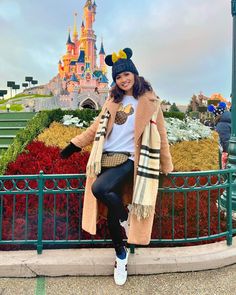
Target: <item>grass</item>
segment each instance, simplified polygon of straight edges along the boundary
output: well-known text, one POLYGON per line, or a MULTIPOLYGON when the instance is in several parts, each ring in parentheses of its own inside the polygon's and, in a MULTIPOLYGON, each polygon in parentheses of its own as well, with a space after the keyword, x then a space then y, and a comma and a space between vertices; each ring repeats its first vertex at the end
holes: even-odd
MULTIPOLYGON (((17 112, 22 111, 24 109, 23 105, 19 104, 12 104, 10 107, 10 111, 17 112)), ((6 111, 6 106, 4 106, 6 105, 2 106, 1 105, 0 110, 6 111)))
POLYGON ((22 94, 18 94, 11 98, 5 99, 0 100, 0 105, 3 104, 4 104, 12 100, 16 101, 20 101, 21 98, 48 98, 54 96, 52 95, 48 95, 32 94, 24 94, 20 93, 22 94))

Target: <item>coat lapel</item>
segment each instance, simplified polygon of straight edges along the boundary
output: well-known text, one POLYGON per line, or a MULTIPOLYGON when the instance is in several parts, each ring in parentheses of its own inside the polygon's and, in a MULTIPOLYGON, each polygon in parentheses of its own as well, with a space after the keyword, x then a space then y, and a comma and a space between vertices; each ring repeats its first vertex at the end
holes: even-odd
POLYGON ((108 122, 107 133, 106 137, 107 136, 108 136, 112 129, 113 125, 115 121, 115 117, 119 107, 119 103, 114 103, 112 99, 110 99, 107 104, 107 108, 110 113, 111 116, 108 122))
POLYGON ((135 128, 134 133, 135 143, 137 143, 145 128, 145 127, 150 120, 153 114, 157 109, 159 104, 159 102, 154 93, 150 92, 147 93, 139 97, 138 105, 137 107, 135 121, 135 128))

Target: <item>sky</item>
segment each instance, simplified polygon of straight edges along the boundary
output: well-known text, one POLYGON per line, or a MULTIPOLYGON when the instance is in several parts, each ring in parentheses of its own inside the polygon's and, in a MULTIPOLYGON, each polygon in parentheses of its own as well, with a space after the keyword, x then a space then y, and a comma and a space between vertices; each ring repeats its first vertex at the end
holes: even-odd
MULTIPOLYGON (((214 93, 221 93, 224 97, 229 98, 231 92, 232 58, 232 21, 230 0, 131 0, 96 0, 97 8, 96 20, 94 24, 94 29, 97 36, 97 46, 99 50, 102 36, 106 55, 129 46, 133 51, 132 59, 138 69, 140 75, 150 82, 156 93, 163 99, 180 104, 187 104, 193 95, 201 92, 209 97, 214 93)), ((0 0, 0 89, 7 89, 7 81, 12 80, 20 84, 24 82, 25 76, 30 76, 39 81, 40 85, 48 82, 57 74, 58 62, 66 50, 65 44, 68 36, 68 27, 73 27, 73 13, 78 12, 78 32, 80 28, 85 0, 0 0)), ((108 78, 112 81, 109 70, 108 78)))

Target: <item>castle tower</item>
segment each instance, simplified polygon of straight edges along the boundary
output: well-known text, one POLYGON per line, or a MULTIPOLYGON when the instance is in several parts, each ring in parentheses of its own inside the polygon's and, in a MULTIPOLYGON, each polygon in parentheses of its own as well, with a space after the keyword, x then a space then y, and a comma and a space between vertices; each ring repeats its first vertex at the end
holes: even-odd
POLYGON ((74 51, 74 55, 77 56, 78 54, 78 39, 77 24, 77 13, 74 13, 74 20, 73 35, 74 51))
POLYGON ((92 99, 101 106, 105 100, 109 90, 108 85, 109 82, 106 76, 107 69, 105 63, 105 53, 102 39, 101 43, 100 52, 96 46, 96 36, 93 28, 93 24, 95 20, 96 10, 97 4, 92 0, 84 0, 85 4, 83 10, 82 21, 79 34, 77 30, 77 13, 74 13, 74 18, 72 30, 69 30, 66 46, 66 52, 62 57, 58 64, 58 71, 59 73, 58 78, 61 82, 61 95, 71 95, 77 93, 79 98, 76 100, 77 106, 79 102, 90 100, 92 99), (88 94, 90 98, 85 98, 88 94))
POLYGON ((103 43, 103 39, 101 42, 101 47, 99 52, 100 68, 101 69, 103 73, 107 73, 107 68, 105 62, 105 53, 103 43))
POLYGON ((72 54, 72 51, 74 43, 71 41, 70 30, 70 28, 69 28, 67 43, 66 42, 67 52, 68 54, 72 54))
POLYGON ((96 8, 96 4, 91 1, 92 0, 87 0, 85 5, 84 8, 84 12, 85 24, 84 33, 81 37, 79 42, 83 42, 85 47, 85 54, 87 57, 92 69, 96 68, 96 63, 94 51, 94 47, 96 40, 96 36, 94 33, 93 27, 93 23, 95 20, 96 8))

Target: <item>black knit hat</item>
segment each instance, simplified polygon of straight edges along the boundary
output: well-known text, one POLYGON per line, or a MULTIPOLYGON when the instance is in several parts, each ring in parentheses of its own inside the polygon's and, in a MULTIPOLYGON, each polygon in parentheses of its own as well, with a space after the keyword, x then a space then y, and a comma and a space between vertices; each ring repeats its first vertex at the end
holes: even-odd
POLYGON ((108 66, 112 66, 112 76, 114 81, 116 80, 116 76, 121 73, 127 71, 127 72, 131 72, 138 75, 139 74, 134 64, 130 58, 132 57, 132 51, 130 48, 126 48, 124 49, 119 51, 119 54, 114 53, 106 56, 105 61, 105 62, 108 66))

